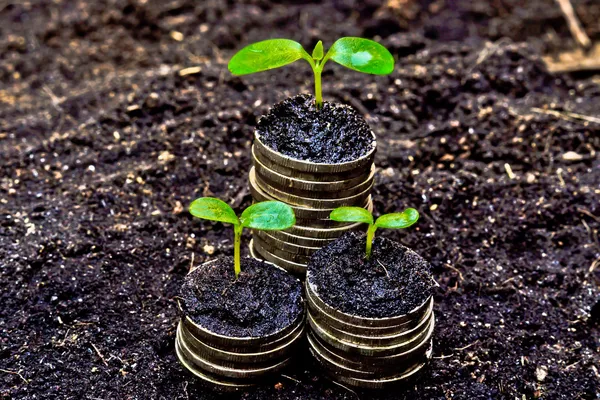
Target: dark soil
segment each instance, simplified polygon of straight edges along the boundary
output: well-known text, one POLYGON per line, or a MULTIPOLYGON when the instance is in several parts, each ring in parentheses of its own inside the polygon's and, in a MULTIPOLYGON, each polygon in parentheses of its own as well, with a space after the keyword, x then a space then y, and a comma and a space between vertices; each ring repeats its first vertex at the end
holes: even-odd
POLYGON ((365 234, 352 232, 341 237, 315 253, 307 267, 311 276, 311 283, 315 285, 316 292, 325 303, 343 312, 362 317, 374 318, 393 317, 406 314, 422 304, 431 294, 433 284, 430 264, 413 251, 402 245, 386 238, 376 237, 372 247, 372 255, 368 261, 365 257, 365 234))
POLYGON ((296 321, 303 310, 302 289, 300 281, 273 265, 250 258, 242 259, 242 271, 236 281, 232 257, 222 257, 217 260, 199 267, 186 276, 180 292, 184 314, 201 326, 215 333, 231 337, 259 337, 271 335, 289 326, 296 321))
MULTIPOLYGON (((553 0, 390 1, 385 4, 407 4, 392 11, 375 1, 304 2, 256 0, 244 2, 173 0, 37 1, 0 4, 0 394, 9 399, 217 399, 177 362, 174 346, 178 313, 175 299, 190 266, 233 252, 230 228, 193 219, 185 209, 193 199, 207 194, 224 199, 239 210, 251 204, 246 175, 251 163, 249 151, 257 119, 274 104, 294 95, 313 91, 311 71, 300 64, 239 79, 227 73, 227 59, 244 44, 271 37, 290 37, 310 48, 321 38, 327 46, 341 36, 379 36, 398 58, 396 70, 388 77, 370 76, 328 64, 323 79, 325 100, 351 105, 363 115, 378 138, 375 215, 415 206, 422 214, 418 225, 402 232, 381 230, 380 235, 399 241, 429 261, 439 288, 434 291, 436 322, 432 365, 419 383, 378 395, 360 395, 364 399, 595 399, 599 390, 600 210, 600 124, 600 87, 594 78, 582 80, 548 74, 531 44, 550 35, 569 45, 568 30, 553 0), (455 36, 446 34, 450 26, 460 28, 455 36), (437 36, 423 26, 439 27, 437 36)), ((264 386, 240 396, 245 400, 356 400, 356 395, 326 380, 304 351, 277 386, 264 386)), ((600 22, 597 0, 576 0, 575 4, 591 36, 600 22)))
POLYGON ((373 148, 373 137, 368 125, 362 116, 351 106, 324 101, 322 109, 316 109, 314 97, 307 95, 298 95, 287 99, 273 106, 269 113, 260 119, 256 128, 263 143, 272 149, 290 157, 301 160, 319 163, 335 164, 355 160, 369 153, 373 148))

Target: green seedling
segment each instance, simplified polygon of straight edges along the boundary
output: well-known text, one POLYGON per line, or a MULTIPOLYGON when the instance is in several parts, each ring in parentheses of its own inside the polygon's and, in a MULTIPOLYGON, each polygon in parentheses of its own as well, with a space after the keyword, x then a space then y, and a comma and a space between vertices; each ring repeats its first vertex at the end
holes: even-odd
POLYGON ((375 231, 379 228, 397 229, 406 228, 416 223, 419 217, 419 212, 411 207, 400 213, 394 213, 383 215, 375 220, 371 212, 363 208, 357 207, 340 207, 330 212, 330 219, 335 221, 344 222, 356 222, 365 223, 369 225, 367 232, 366 245, 366 258, 369 259, 372 252, 372 247, 375 231))
POLYGON ((326 63, 330 59, 348 68, 365 73, 379 75, 388 75, 394 70, 394 59, 390 52, 380 44, 371 40, 354 37, 345 37, 337 40, 325 55, 322 41, 318 42, 310 56, 300 43, 286 39, 272 39, 250 44, 235 54, 230 61, 228 67, 230 72, 235 75, 245 75, 281 67, 301 59, 306 60, 310 65, 314 73, 315 81, 315 100, 317 108, 322 108, 321 74, 326 63))
POLYGON ((234 225, 234 268, 236 279, 241 271, 241 266, 240 247, 243 228, 247 228, 259 230, 283 230, 292 227, 296 221, 293 209, 289 206, 281 202, 275 201, 267 201, 254 204, 244 210, 239 218, 231 207, 226 203, 220 199, 207 197, 194 200, 189 209, 190 213, 195 217, 234 225))

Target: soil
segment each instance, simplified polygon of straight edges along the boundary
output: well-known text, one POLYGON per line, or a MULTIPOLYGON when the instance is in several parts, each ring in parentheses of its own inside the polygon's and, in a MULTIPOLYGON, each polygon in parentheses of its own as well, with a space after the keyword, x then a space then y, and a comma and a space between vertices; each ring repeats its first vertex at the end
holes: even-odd
POLYGON ((327 304, 343 312, 361 317, 374 318, 394 317, 406 314, 421 305, 431 295, 433 284, 430 264, 413 251, 402 245, 386 238, 375 237, 372 247, 372 255, 368 261, 365 257, 365 248, 366 234, 350 232, 317 251, 310 260, 308 268, 311 277, 310 282, 314 284, 317 295, 327 304))
POLYGON ((368 125, 362 116, 351 106, 324 101, 321 109, 316 108, 314 97, 307 95, 298 95, 287 99, 273 106, 269 113, 260 119, 257 125, 257 132, 260 136, 262 142, 271 149, 293 158, 317 163, 336 164, 356 160, 373 150, 373 137, 368 125))
MULTIPOLYGON (((362 399, 595 399, 599 390, 600 208, 600 124, 600 88, 595 78, 551 75, 540 61, 536 43, 550 35, 569 45, 568 30, 553 0, 389 1, 388 5, 407 4, 390 11, 377 1, 342 0, 333 2, 251 0, 247 2, 172 0, 48 1, 3 3, 0 12, 0 394, 9 399, 222 399, 204 389, 177 361, 174 346, 178 314, 176 297, 190 266, 233 252, 231 227, 192 219, 185 207, 198 196, 217 196, 239 210, 252 203, 246 181, 256 120, 274 104, 299 93, 312 93, 311 70, 300 64, 242 78, 230 77, 226 63, 235 50, 249 43, 271 37, 291 37, 310 49, 321 38, 327 47, 341 36, 372 36, 376 31, 398 59, 393 75, 382 77, 359 74, 331 63, 323 74, 324 99, 357 108, 378 138, 377 176, 373 194, 376 215, 415 206, 422 216, 413 229, 381 231, 380 236, 401 242, 430 262, 438 287, 434 292, 436 320, 433 361, 419 383, 385 393, 360 395, 362 399), (460 27, 455 35, 430 35, 423 26, 460 27)), ((279 382, 240 395, 244 400, 357 399, 355 394, 328 381, 304 352, 279 382)), ((595 0, 576 0, 575 5, 589 34, 596 39, 600 13, 595 0)))
POLYGON ((294 323, 303 311, 302 286, 299 280, 270 264, 250 258, 242 259, 242 270, 237 280, 233 268, 233 257, 222 257, 215 261, 202 265, 186 276, 180 292, 180 298, 182 302, 182 311, 196 323, 214 333, 230 337, 264 337, 278 332, 294 323))

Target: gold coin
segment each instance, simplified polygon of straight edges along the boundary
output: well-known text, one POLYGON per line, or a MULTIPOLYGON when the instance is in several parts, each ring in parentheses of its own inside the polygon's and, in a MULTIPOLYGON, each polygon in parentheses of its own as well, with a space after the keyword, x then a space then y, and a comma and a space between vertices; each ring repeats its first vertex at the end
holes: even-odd
POLYGON ((335 198, 339 198, 348 197, 360 193, 370 185, 374 178, 375 170, 374 164, 364 173, 356 177, 345 180, 337 181, 324 181, 320 180, 316 181, 305 180, 278 173, 268 168, 259 159, 254 159, 253 162, 257 176, 263 181, 283 191, 304 197, 335 198))
POLYGON ((311 328, 311 332, 317 336, 322 341, 335 348, 347 353, 352 354, 370 357, 379 357, 395 355, 409 350, 419 345, 422 341, 429 340, 432 336, 435 324, 435 318, 433 313, 426 330, 422 331, 417 335, 403 342, 391 345, 383 346, 377 346, 363 345, 339 338, 325 327, 316 322, 312 315, 308 312, 307 319, 311 328))
POLYGON ((269 231, 268 235, 286 243, 293 244, 303 247, 311 248, 312 247, 316 248, 320 248, 330 243, 335 240, 335 238, 323 239, 319 239, 299 236, 295 235, 282 231, 269 231))
POLYGON ((320 309, 324 310, 326 314, 334 317, 339 320, 356 326, 375 327, 385 327, 396 326, 416 319, 420 320, 427 310, 433 300, 432 295, 428 298, 420 305, 406 314, 394 317, 378 318, 370 318, 353 315, 342 312, 325 303, 318 295, 314 283, 311 282, 311 274, 308 272, 305 283, 306 294, 320 309))
POLYGON ((262 231, 254 231, 253 235, 260 237, 263 242, 271 243, 275 247, 292 254, 298 254, 306 256, 312 256, 320 247, 315 247, 303 246, 282 241, 270 235, 270 232, 262 231))
POLYGON ((332 379, 341 383, 354 387, 368 389, 380 389, 389 387, 406 380, 413 378, 418 372, 422 370, 431 358, 432 354, 432 345, 430 340, 429 347, 424 354, 423 357, 413 364, 405 368, 394 371, 389 371, 384 375, 373 373, 366 373, 363 371, 354 369, 344 365, 329 357, 329 354, 320 347, 315 336, 309 334, 308 337, 310 350, 313 355, 320 363, 328 373, 332 379))
POLYGON ((343 163, 333 164, 317 163, 295 159, 284 155, 269 148, 262 143, 259 132, 255 132, 255 138, 254 145, 259 154, 272 161, 275 165, 279 165, 296 171, 314 173, 338 173, 362 169, 373 162, 374 157, 376 150, 376 140, 373 133, 372 149, 365 155, 355 160, 343 163))
POLYGON ((379 337, 392 335, 402 333, 412 329, 430 317, 433 310, 433 299, 431 298, 423 314, 415 314, 414 318, 406 320, 397 324, 381 327, 377 327, 358 325, 344 321, 338 318, 338 314, 334 315, 330 314, 316 303, 313 296, 307 293, 307 300, 308 308, 319 321, 323 320, 323 324, 350 334, 355 334, 379 337))
MULTIPOLYGON (((297 218, 312 219, 328 219, 334 208, 328 209, 315 209, 292 204, 288 204, 294 211, 297 218)), ((254 201, 258 202, 279 200, 266 192, 258 185, 253 172, 254 168, 252 167, 249 178, 249 183, 250 191, 254 201)), ((364 206, 372 208, 372 201, 369 195, 364 206)))
POLYGON ((370 194, 373 184, 372 180, 366 189, 355 195, 348 197, 332 199, 306 198, 287 193, 267 184, 256 177, 255 167, 252 167, 249 174, 249 180, 251 185, 259 188, 270 197, 288 204, 294 206, 312 209, 325 210, 329 210, 344 206, 355 206, 364 207, 370 194))
POLYGON ((280 258, 284 260, 300 264, 307 264, 310 259, 310 256, 308 256, 297 254, 293 254, 277 248, 271 244, 266 242, 259 236, 255 236, 253 239, 255 248, 261 248, 265 250, 271 254, 280 258))
MULTIPOLYGON (((304 276, 306 273, 306 264, 301 264, 289 261, 286 260, 272 254, 261 247, 256 245, 256 243, 253 243, 253 249, 258 257, 264 259, 264 260, 272 263, 284 269, 290 273, 299 276, 304 276)), ((252 241, 254 242, 254 238, 252 241)))

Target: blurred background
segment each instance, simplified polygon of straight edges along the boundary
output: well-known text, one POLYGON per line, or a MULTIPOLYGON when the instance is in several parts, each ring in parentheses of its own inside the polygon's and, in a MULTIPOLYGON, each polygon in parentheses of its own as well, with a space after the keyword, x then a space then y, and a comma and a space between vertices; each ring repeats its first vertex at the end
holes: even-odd
MULTIPOLYGON (((177 362, 174 352, 176 309, 174 298, 190 266, 232 252, 230 232, 221 225, 192 220, 186 209, 192 198, 214 195, 239 208, 251 204, 247 183, 253 128, 274 103, 301 92, 312 92, 312 72, 302 62, 270 72, 240 78, 229 75, 226 65, 234 51, 254 41, 278 37, 294 39, 310 49, 321 39, 327 49, 340 36, 361 36, 381 41, 398 60, 392 75, 377 77, 355 73, 330 62, 323 76, 324 99, 349 104, 360 111, 378 137, 377 178, 373 196, 377 214, 415 206, 423 216, 414 230, 381 233, 410 246, 431 262, 439 288, 435 298, 437 322, 433 364, 422 382, 381 397, 389 399, 594 399, 599 395, 598 342, 600 263, 600 93, 599 78, 600 2, 596 0, 336 0, 324 1, 60 0, 0 1, 0 397, 15 399, 218 399, 200 386, 177 362)), ((357 394, 326 381, 306 353, 281 382, 241 395, 245 399, 356 399, 357 394)))

